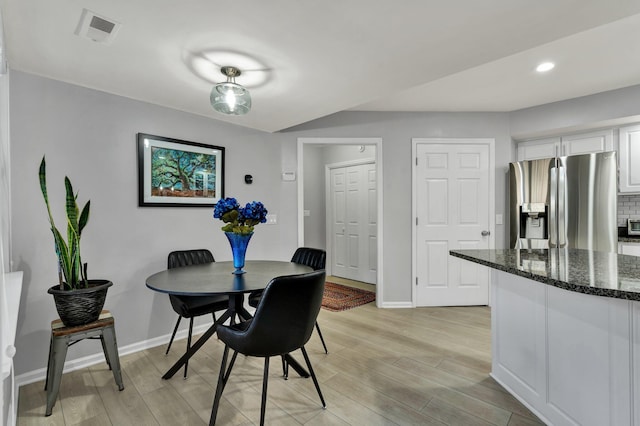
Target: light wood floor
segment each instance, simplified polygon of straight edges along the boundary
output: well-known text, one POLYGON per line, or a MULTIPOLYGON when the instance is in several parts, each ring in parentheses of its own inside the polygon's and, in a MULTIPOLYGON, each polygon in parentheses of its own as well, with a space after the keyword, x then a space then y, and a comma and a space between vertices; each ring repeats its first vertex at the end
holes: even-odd
MULTIPOLYGON (((490 346, 490 309, 485 307, 465 307, 398 309, 377 309, 373 303, 347 311, 333 312, 321 310, 319 322, 330 352, 326 356, 315 331, 307 348, 327 403, 327 409, 323 411, 312 381, 293 374, 288 381, 282 379, 279 359, 272 357, 267 408, 267 425, 506 425, 513 426, 541 424, 530 412, 489 377, 491 359, 490 346)), ((18 425, 199 425, 208 423, 223 346, 214 336, 190 361, 188 379, 183 381, 181 372, 168 381, 160 377, 179 356, 184 341, 176 343, 169 356, 164 356, 164 346, 121 357, 125 390, 119 393, 110 371, 102 364, 64 375, 58 400, 50 417, 44 417, 46 395, 41 382, 21 387, 20 391, 18 425)), ((239 357, 224 393, 218 417, 218 425, 250 425, 259 423, 260 399, 263 360, 239 357)), ((302 361, 300 352, 293 355, 302 361)))

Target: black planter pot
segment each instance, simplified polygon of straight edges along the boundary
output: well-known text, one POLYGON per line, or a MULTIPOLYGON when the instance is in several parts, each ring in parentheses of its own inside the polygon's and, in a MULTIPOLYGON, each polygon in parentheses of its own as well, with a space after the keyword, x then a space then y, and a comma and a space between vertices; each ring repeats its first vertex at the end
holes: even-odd
POLYGON ((88 280, 88 287, 75 290, 61 290, 58 285, 52 287, 48 289, 48 293, 53 295, 56 308, 60 318, 66 326, 77 326, 86 324, 97 320, 104 305, 108 288, 114 284, 108 280, 97 280, 88 280))

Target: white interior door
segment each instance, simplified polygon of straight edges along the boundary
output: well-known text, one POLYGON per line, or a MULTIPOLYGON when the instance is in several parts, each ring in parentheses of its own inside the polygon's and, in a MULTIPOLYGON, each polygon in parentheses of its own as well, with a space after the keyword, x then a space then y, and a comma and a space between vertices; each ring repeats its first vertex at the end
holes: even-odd
POLYGON ((375 284, 377 275, 377 216, 376 169, 375 164, 362 164, 342 167, 334 167, 329 169, 330 176, 329 183, 330 201, 328 205, 331 243, 333 248, 331 262, 331 273, 336 276, 375 284))
POLYGON ((490 249, 490 146, 486 144, 451 143, 416 144, 416 169, 414 174, 416 217, 416 306, 488 305, 489 268, 450 256, 449 249, 490 249))

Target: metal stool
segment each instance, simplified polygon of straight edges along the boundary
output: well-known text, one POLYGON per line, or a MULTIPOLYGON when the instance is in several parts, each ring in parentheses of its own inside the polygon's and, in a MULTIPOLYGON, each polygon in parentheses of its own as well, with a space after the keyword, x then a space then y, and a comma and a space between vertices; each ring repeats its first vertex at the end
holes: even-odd
POLYGON ((100 339, 105 357, 120 391, 124 389, 121 372, 114 326, 114 318, 108 310, 103 310, 97 321, 80 326, 66 327, 59 318, 50 324, 52 329, 45 387, 47 394, 46 416, 51 415, 53 407, 57 398, 68 347, 84 339, 100 339))

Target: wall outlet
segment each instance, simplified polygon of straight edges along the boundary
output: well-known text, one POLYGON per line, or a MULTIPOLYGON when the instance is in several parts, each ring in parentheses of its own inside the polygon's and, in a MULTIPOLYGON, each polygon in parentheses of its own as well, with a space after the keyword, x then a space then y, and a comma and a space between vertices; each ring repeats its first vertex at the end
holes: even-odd
POLYGON ((296 179, 296 173, 292 171, 283 171, 282 174, 282 180, 285 181, 295 181, 296 179))
POLYGON ((269 225, 273 225, 277 224, 277 215, 275 214, 267 214, 267 220, 266 224, 269 225))

